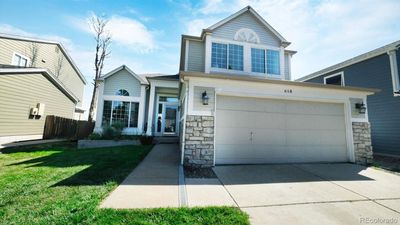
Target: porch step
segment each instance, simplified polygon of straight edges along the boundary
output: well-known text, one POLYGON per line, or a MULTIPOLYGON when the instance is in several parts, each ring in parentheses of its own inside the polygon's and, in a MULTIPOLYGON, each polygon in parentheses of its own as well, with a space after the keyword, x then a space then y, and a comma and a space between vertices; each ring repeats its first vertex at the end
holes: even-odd
POLYGON ((154 142, 157 144, 174 144, 179 143, 179 137, 175 136, 169 136, 171 137, 165 136, 161 137, 156 137, 154 138, 154 142))

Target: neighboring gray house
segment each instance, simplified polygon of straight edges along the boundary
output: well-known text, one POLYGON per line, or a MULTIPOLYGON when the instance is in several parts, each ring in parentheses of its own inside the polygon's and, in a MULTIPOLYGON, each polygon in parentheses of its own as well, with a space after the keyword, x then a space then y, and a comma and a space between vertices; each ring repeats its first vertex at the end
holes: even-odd
POLYGON ((400 40, 390 44, 329 67, 298 79, 297 81, 319 83, 344 86, 352 86, 381 89, 380 92, 367 97, 368 113, 368 117, 371 124, 372 139, 372 143, 375 153, 400 155, 400 79, 399 75, 400 59, 400 40))
POLYGON ((83 114, 82 105, 84 87, 87 82, 63 46, 57 42, 36 39, 4 34, 0 34, 0 100, 1 104, 0 117, 0 146, 5 143, 33 139, 41 139, 42 137, 45 119, 47 115, 53 115, 68 118, 78 118, 83 114))
POLYGON ((125 134, 139 134, 145 131, 147 135, 180 136, 181 152, 181 163, 188 166, 207 167, 222 164, 286 163, 297 162, 345 162, 370 163, 372 158, 372 149, 370 141, 368 117, 352 109, 358 101, 364 101, 368 95, 374 94, 374 89, 334 86, 290 81, 291 77, 291 58, 296 52, 286 48, 291 44, 284 38, 250 7, 246 7, 225 19, 203 30, 199 37, 183 35, 181 43, 181 55, 179 76, 145 75, 136 74, 126 66, 122 66, 103 76, 100 88, 96 124, 96 131, 101 132, 105 125, 110 125, 116 121, 126 123, 125 134))

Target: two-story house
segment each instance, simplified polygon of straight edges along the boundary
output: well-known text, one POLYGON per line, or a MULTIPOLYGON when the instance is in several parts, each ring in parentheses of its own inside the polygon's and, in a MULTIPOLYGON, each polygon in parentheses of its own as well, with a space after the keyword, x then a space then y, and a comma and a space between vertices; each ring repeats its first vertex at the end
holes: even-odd
POLYGON ((0 145, 6 143, 23 140, 38 139, 42 138, 45 119, 47 115, 53 115, 68 118, 78 118, 83 114, 82 105, 84 87, 87 82, 63 46, 58 42, 36 39, 4 34, 0 34, 0 100, 1 104, 0 117, 0 145))
POLYGON ((400 62, 400 41, 397 41, 381 47, 318 71, 298 79, 298 81, 344 86, 355 86, 380 89, 380 92, 367 97, 368 111, 368 117, 371 124, 372 143, 374 147, 374 153, 381 154, 400 155, 400 78, 399 74, 400 62))
POLYGON ((182 35, 179 77, 175 75, 137 75, 124 65, 103 76, 100 80, 98 111, 96 122, 96 130, 101 132, 103 126, 122 121, 126 127, 123 131, 128 134, 167 135, 180 135, 181 163, 188 166, 207 167, 219 164, 241 164, 307 162, 347 162, 370 163, 372 158, 372 148, 369 135, 369 126, 365 105, 366 96, 373 94, 377 90, 364 88, 333 86, 291 81, 291 58, 296 52, 286 48, 291 44, 284 38, 253 9, 248 6, 225 19, 203 30, 199 36, 182 35))

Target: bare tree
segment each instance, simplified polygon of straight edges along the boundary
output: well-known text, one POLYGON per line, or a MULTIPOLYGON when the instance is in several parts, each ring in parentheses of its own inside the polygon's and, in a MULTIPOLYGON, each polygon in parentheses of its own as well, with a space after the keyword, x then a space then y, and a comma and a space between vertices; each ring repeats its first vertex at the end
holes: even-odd
POLYGON ((95 76, 93 84, 93 90, 92 97, 89 110, 88 121, 93 121, 94 113, 96 106, 97 92, 98 84, 98 80, 101 75, 105 59, 109 56, 110 52, 109 48, 111 43, 111 36, 109 32, 106 28, 108 21, 105 17, 100 17, 95 15, 91 17, 89 22, 92 30, 94 31, 96 44, 95 61, 94 59, 95 69, 95 76))
POLYGON ((63 69, 64 61, 64 57, 62 53, 61 53, 57 55, 59 56, 58 57, 57 60, 55 64, 55 75, 58 79, 59 75, 60 77, 61 71, 63 69))
POLYGON ((38 44, 33 42, 29 47, 29 53, 30 57, 31 67, 35 67, 37 62, 38 56, 39 48, 38 44))

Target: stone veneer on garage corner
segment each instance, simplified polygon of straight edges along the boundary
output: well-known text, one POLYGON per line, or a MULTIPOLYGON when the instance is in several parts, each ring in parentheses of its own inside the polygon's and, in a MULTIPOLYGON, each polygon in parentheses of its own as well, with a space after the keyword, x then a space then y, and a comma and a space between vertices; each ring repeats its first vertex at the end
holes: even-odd
POLYGON ((184 165, 191 167, 212 167, 214 159, 214 116, 194 116, 188 115, 186 119, 185 135, 184 152, 184 165))
POLYGON ((356 164, 367 165, 372 163, 373 161, 373 150, 371 142, 371 135, 370 124, 367 122, 352 122, 353 136, 354 149, 355 155, 355 162, 356 164))

